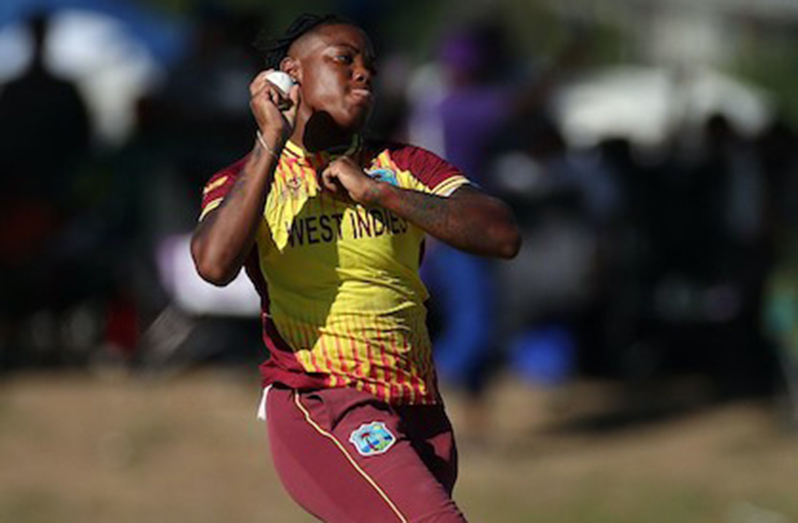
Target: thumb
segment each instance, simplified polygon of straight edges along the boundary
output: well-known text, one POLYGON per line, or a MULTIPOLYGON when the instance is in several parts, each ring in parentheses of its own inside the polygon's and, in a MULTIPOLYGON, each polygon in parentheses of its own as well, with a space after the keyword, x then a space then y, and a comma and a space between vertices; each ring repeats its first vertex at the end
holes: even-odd
POLYGON ((338 187, 336 183, 337 176, 328 165, 321 174, 321 178, 322 186, 327 190, 333 193, 338 193, 338 187))
POLYGON ((291 88, 289 92, 288 96, 291 102, 290 108, 283 113, 285 117, 292 127, 295 125, 296 117, 301 98, 300 93, 300 88, 298 84, 294 84, 291 88))

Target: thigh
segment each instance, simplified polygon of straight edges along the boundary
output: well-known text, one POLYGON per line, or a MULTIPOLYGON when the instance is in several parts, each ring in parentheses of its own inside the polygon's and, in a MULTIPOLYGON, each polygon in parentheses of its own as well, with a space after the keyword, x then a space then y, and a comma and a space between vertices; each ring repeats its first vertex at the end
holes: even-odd
POLYGON ((402 420, 403 434, 409 438, 417 454, 451 497, 456 480, 458 471, 458 457, 452 426, 442 404, 434 406, 413 406, 397 408, 402 420))
POLYGON ((402 421, 396 411, 367 394, 347 389, 335 389, 306 393, 300 393, 287 389, 274 389, 269 393, 268 406, 269 438, 274 464, 287 491, 304 509, 326 522, 392 521, 409 522, 461 522, 465 521, 444 486, 429 469, 405 431, 402 421))

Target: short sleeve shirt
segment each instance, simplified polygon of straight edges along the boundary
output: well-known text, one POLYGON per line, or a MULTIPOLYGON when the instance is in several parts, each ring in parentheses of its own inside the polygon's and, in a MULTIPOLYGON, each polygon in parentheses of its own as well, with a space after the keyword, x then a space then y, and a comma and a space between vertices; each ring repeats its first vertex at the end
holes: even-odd
MULTIPOLYGON (((424 302, 429 295, 418 275, 424 231, 389 210, 337 200, 319 187, 318 175, 332 158, 326 153, 310 154, 291 142, 283 149, 257 234, 256 245, 247 263, 247 271, 263 300, 264 337, 271 356, 261 367, 264 384, 280 383, 297 388, 334 387, 347 386, 367 391, 391 404, 430 404, 438 401, 424 302)), ((359 160, 368 176, 401 188, 446 198, 469 181, 457 168, 424 149, 395 143, 355 142, 346 154, 359 160)), ((205 186, 201 219, 220 206, 246 164, 246 158, 214 175, 205 186)))

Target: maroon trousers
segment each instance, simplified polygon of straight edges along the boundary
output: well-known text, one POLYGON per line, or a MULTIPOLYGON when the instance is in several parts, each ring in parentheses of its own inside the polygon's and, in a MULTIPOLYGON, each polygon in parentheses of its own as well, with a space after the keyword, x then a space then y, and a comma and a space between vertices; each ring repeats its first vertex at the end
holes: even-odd
POLYGON ((268 433, 274 465, 287 491, 304 509, 325 522, 386 522, 463 523, 465 519, 451 498, 457 472, 457 455, 451 426, 442 405, 392 407, 369 394, 348 388, 327 389, 305 392, 274 386, 269 393, 267 403, 268 433))

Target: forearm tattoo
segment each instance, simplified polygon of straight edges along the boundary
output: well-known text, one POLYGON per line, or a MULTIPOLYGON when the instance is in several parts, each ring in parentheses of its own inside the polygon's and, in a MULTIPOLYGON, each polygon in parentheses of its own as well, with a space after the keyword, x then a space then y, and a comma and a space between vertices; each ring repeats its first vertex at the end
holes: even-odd
POLYGON ((484 206, 475 198, 468 196, 457 198, 447 198, 410 190, 397 189, 397 195, 394 211, 431 235, 456 247, 474 252, 484 252, 490 249, 490 239, 484 226, 485 211, 484 206))

